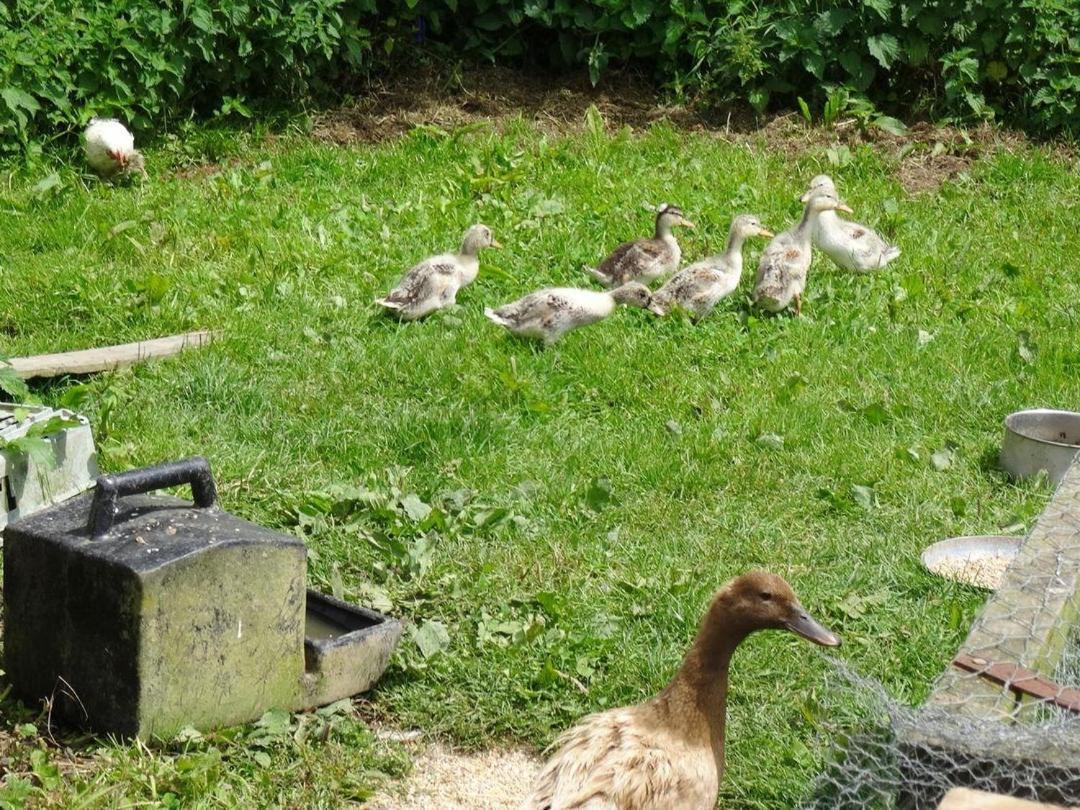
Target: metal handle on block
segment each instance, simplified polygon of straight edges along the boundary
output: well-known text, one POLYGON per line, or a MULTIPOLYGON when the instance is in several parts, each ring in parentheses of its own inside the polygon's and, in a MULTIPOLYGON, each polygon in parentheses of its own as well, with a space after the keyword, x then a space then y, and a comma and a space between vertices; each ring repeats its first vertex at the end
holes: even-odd
POLYGON ((210 508, 217 505, 217 492, 209 464, 204 457, 196 456, 185 459, 133 470, 118 474, 101 476, 97 479, 94 499, 90 510, 89 529, 91 540, 100 540, 111 531, 118 509, 118 498, 126 496, 146 493, 162 488, 190 484, 195 507, 210 508))

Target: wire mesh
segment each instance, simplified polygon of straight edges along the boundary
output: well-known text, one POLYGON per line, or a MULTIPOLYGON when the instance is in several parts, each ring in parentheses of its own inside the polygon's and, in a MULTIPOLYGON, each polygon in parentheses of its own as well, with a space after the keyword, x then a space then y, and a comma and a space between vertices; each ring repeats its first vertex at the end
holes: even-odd
POLYGON ((857 808, 934 808, 950 787, 963 786, 1070 806, 1080 804, 1080 467, 1075 463, 978 616, 956 659, 966 659, 967 669, 952 664, 942 673, 924 706, 915 708, 893 701, 879 682, 862 677, 837 660, 822 708, 820 745, 825 764, 801 806, 806 810, 857 808))

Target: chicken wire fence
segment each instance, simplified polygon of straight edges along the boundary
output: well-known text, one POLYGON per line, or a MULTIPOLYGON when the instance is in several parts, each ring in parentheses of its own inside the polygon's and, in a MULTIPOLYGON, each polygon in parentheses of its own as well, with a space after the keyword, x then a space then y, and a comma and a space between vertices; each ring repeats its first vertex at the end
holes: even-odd
POLYGON ((950 787, 964 786, 1070 806, 1080 806, 1080 466, 1075 463, 1005 574, 1000 586, 982 608, 957 656, 938 679, 923 707, 904 706, 891 698, 880 683, 860 676, 837 660, 820 712, 821 747, 826 762, 801 806, 805 810, 856 808, 935 808, 950 787))

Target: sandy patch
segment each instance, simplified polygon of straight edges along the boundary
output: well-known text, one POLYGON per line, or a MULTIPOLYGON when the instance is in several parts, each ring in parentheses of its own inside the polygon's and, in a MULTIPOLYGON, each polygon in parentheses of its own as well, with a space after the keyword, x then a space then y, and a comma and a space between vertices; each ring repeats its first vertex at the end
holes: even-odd
POLYGON ((442 743, 404 739, 403 744, 413 757, 413 770, 405 780, 388 786, 364 806, 372 810, 481 810, 512 810, 518 807, 539 771, 541 762, 535 755, 519 750, 492 750, 475 753, 456 752, 442 743))

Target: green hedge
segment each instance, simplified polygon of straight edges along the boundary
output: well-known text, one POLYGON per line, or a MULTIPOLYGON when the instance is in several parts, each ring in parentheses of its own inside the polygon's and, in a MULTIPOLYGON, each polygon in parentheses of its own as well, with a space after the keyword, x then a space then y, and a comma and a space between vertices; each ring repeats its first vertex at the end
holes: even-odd
POLYGON ((8 150, 84 123, 90 114, 117 114, 141 129, 159 125, 170 116, 222 113, 248 114, 248 103, 269 99, 282 101, 336 88, 343 76, 387 64, 391 53, 432 49, 446 55, 565 67, 586 65, 595 82, 611 66, 632 61, 654 67, 657 79, 678 91, 712 102, 745 101, 760 109, 792 106, 802 97, 811 116, 839 97, 900 114, 999 119, 1045 135, 1080 131, 1080 4, 1077 0, 782 0, 778 2, 739 0, 281 0, 115 0, 103 3, 38 0, 10 0, 0 6, 0 145, 8 150))
POLYGON ((364 67, 371 47, 371 32, 362 24, 376 15, 375 0, 180 0, 106 0, 97 3, 60 0, 10 0, 0 5, 0 146, 10 149, 36 138, 85 124, 91 115, 114 115, 129 121, 137 130, 155 128, 172 116, 220 113, 248 114, 249 101, 267 98, 292 99, 329 85, 344 72, 364 67))
POLYGON ((1039 133, 1078 132, 1080 112, 1080 0, 817 0, 593 0, 420 0, 415 8, 429 18, 436 35, 453 36, 463 48, 496 58, 541 57, 560 65, 587 63, 595 81, 610 64, 634 59, 654 65, 659 79, 675 87, 717 101, 745 100, 761 111, 771 104, 792 107, 800 96, 820 109, 834 88, 843 88, 851 98, 865 98, 882 109, 941 117, 998 118, 1039 133))

